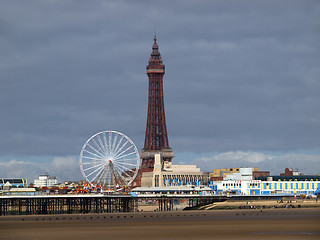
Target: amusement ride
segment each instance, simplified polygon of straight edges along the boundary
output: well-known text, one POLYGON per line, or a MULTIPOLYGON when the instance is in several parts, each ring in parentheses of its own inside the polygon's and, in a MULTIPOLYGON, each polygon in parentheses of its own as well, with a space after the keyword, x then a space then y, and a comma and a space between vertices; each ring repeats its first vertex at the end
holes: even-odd
POLYGON ((136 177, 140 167, 140 157, 136 146, 130 138, 124 134, 117 131, 108 130, 97 133, 88 139, 81 149, 79 161, 81 171, 83 176, 92 188, 97 188, 111 191, 112 190, 116 191, 120 189, 128 188, 136 177))

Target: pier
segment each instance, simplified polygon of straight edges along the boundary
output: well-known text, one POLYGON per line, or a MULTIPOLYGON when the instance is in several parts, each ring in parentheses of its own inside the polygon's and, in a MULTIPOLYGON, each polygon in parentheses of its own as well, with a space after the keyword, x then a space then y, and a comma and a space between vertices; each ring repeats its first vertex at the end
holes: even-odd
POLYGON ((97 194, 95 195, 50 195, 28 196, 0 196, 0 215, 22 215, 45 214, 63 214, 84 213, 82 214, 91 213, 100 213, 123 212, 130 212, 135 210, 134 199, 129 195, 103 195, 97 194))
POLYGON ((96 194, 94 195, 50 195, 28 196, 0 196, 0 215, 22 215, 45 214, 68 214, 79 213, 83 214, 90 213, 104 213, 127 212, 132 212, 138 210, 138 201, 142 199, 151 199, 156 200, 159 206, 158 211, 170 211, 174 209, 174 202, 178 200, 185 200, 188 204, 190 208, 197 206, 201 206, 215 202, 225 201, 228 197, 224 196, 218 196, 184 195, 148 195, 132 197, 131 195, 110 195, 96 194))
POLYGON ((135 196, 127 195, 114 195, 92 194, 84 194, 82 195, 47 195, 25 196, 0 196, 0 216, 9 215, 60 214, 73 214, 78 213, 82 214, 95 213, 108 213, 133 212, 138 210, 138 202, 142 200, 146 201, 151 200, 156 201, 158 207, 158 211, 172 211, 176 202, 184 201, 189 206, 185 209, 192 209, 217 202, 221 202, 229 200, 233 201, 242 200, 280 199, 284 197, 291 198, 293 197, 290 195, 256 196, 240 196, 236 195, 232 196, 222 195, 211 195, 189 194, 170 194, 166 195, 162 194, 143 194, 135 196))

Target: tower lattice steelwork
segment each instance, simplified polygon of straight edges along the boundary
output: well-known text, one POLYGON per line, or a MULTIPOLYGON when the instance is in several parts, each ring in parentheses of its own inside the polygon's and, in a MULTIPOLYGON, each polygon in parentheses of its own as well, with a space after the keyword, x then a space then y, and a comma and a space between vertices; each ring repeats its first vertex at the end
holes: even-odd
POLYGON ((157 42, 157 39, 155 35, 150 59, 148 64, 146 68, 149 81, 148 104, 147 122, 144 147, 141 152, 142 164, 142 169, 153 169, 154 161, 154 153, 161 153, 164 161, 172 161, 173 156, 173 152, 169 145, 166 124, 165 111, 164 106, 163 83, 163 78, 165 71, 165 67, 162 61, 157 42))

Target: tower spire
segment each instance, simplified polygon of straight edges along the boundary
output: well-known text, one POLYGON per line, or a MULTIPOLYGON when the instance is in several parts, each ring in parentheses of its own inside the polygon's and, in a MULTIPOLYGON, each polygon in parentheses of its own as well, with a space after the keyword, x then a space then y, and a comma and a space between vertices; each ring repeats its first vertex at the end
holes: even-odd
POLYGON ((163 67, 165 66, 162 64, 162 60, 161 55, 159 51, 159 47, 158 47, 156 35, 154 37, 154 42, 152 47, 152 51, 151 55, 149 59, 149 64, 147 67, 147 69, 149 65, 151 67, 155 67, 156 65, 163 65, 163 67))
POLYGON ((153 49, 153 53, 158 52, 158 45, 156 41, 157 41, 156 34, 154 37, 154 43, 152 49, 153 49))

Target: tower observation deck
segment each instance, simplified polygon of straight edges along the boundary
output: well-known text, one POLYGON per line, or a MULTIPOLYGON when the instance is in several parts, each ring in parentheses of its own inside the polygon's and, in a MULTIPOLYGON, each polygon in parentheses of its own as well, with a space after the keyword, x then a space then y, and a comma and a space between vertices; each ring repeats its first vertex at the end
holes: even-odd
POLYGON ((154 163, 154 154, 161 153, 164 161, 172 161, 173 156, 173 152, 169 145, 168 137, 167 133, 165 113, 164 105, 163 82, 163 77, 165 73, 165 68, 160 54, 156 36, 154 38, 154 43, 152 47, 152 51, 146 70, 149 79, 148 102, 148 106, 147 121, 144 147, 141 152, 142 164, 142 169, 153 169, 154 163))

